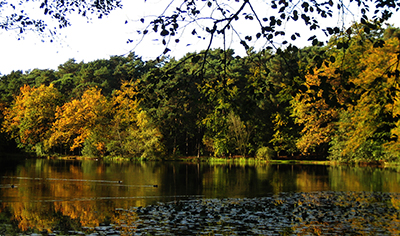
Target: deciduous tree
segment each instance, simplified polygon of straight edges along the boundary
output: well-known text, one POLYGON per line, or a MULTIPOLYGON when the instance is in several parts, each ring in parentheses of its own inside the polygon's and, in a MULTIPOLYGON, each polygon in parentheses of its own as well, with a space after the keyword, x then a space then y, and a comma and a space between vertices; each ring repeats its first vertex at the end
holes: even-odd
POLYGON ((50 135, 50 128, 55 118, 56 107, 61 103, 61 95, 53 85, 46 86, 42 85, 37 88, 26 85, 21 88, 21 93, 16 97, 11 106, 5 109, 4 115, 3 130, 11 135, 17 142, 19 147, 25 148, 28 151, 36 151, 37 154, 41 155, 44 151, 43 145, 50 135))
POLYGON ((107 139, 107 134, 106 129, 111 119, 110 113, 111 109, 110 102, 101 94, 101 90, 95 87, 86 90, 80 99, 74 99, 57 108, 55 115, 55 121, 52 126, 51 131, 51 135, 46 143, 48 148, 64 146, 70 149, 71 152, 78 148, 79 152, 86 144, 87 148, 94 147, 100 153, 104 154, 105 150, 105 145, 104 140, 100 139, 100 132, 102 138, 107 139))
POLYGON ((162 141, 163 136, 160 132, 158 127, 155 126, 151 119, 139 106, 139 101, 137 97, 137 86, 135 82, 124 82, 119 90, 115 91, 112 98, 113 108, 113 118, 110 124, 110 137, 106 144, 107 150, 112 156, 135 157, 139 157, 147 159, 151 159, 160 158, 164 153, 164 149, 162 141))
MULTIPOLYGON (((314 55, 315 66, 310 68, 300 93, 297 94, 292 104, 294 108, 294 114, 296 117, 296 122, 303 125, 302 135, 297 144, 298 148, 304 153, 313 152, 319 150, 325 152, 332 137, 335 130, 335 122, 338 121, 340 112, 353 102, 352 100, 357 99, 357 95, 352 78, 357 78, 362 71, 359 61, 363 54, 372 43, 367 38, 362 25, 356 24, 344 35, 338 35, 332 38, 326 52, 319 55, 314 55)), ((378 27, 376 31, 381 31, 378 27)))

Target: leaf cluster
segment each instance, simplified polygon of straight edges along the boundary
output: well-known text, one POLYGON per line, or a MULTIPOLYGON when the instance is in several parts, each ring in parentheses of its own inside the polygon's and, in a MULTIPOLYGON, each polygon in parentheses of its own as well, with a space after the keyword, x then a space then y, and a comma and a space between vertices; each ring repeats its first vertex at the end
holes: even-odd
POLYGON ((91 15, 96 15, 99 19, 109 14, 116 9, 122 8, 121 0, 91 0, 87 1, 77 0, 56 0, 52 1, 44 0, 35 0, 31 1, 27 0, 22 0, 20 1, 1 1, 0 6, 0 29, 9 31, 12 30, 17 31, 20 35, 27 31, 33 31, 39 34, 47 34, 53 37, 57 34, 57 30, 70 26, 71 22, 69 16, 74 13, 86 18, 89 20, 91 15), (33 14, 30 11, 30 6, 42 12, 43 15, 38 17, 37 14, 33 14), (56 22, 54 27, 51 23, 56 22), (48 34, 44 32, 48 30, 48 34))

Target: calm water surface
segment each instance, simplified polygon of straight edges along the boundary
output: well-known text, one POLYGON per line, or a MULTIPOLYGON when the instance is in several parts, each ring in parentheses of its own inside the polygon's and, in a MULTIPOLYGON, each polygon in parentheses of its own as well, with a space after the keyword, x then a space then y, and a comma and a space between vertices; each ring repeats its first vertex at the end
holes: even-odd
POLYGON ((118 163, 108 163, 100 161, 38 160, 28 159, 23 161, 10 161, 0 160, 0 223, 14 224, 21 230, 32 228, 45 229, 54 227, 58 224, 65 224, 85 226, 96 226, 103 222, 115 220, 115 210, 119 208, 129 209, 131 207, 144 206, 155 203, 182 199, 205 198, 236 198, 269 196, 285 192, 349 191, 386 192, 400 193, 400 173, 393 169, 386 169, 366 167, 359 167, 312 165, 251 165, 188 163, 168 162, 118 163))

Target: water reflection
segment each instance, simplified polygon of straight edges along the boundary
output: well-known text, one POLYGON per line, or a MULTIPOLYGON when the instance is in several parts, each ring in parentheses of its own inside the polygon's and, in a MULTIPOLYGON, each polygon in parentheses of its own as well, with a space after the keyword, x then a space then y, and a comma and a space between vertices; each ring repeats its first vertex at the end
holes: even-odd
POLYGON ((245 165, 223 164, 213 165, 194 163, 166 162, 118 163, 109 163, 97 161, 37 160, 11 161, 0 160, 0 228, 12 225, 23 231, 33 228, 40 230, 69 229, 98 226, 101 222, 118 221, 114 210, 119 208, 128 209, 132 207, 143 206, 160 202, 191 198, 261 197, 286 192, 345 191, 367 191, 400 192, 400 174, 394 170, 365 167, 333 167, 318 165, 245 165))
POLYGON ((374 191, 383 192, 387 192, 400 193, 400 174, 397 170, 388 168, 386 169, 370 167, 361 167, 339 166, 333 166, 328 169, 329 177, 328 175, 330 188, 335 191, 366 191, 370 192, 374 191))

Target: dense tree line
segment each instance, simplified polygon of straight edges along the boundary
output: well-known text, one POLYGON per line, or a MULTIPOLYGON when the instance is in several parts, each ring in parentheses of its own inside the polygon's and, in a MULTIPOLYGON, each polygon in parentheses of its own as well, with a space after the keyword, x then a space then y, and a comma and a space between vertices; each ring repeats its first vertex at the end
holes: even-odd
POLYGON ((208 50, 198 53, 189 53, 179 60, 167 58, 146 62, 134 54, 86 63, 70 60, 59 66, 58 70, 34 70, 27 72, 15 71, 0 78, 2 138, 9 143, 0 148, 7 150, 13 141, 21 149, 41 155, 65 154, 72 155, 137 157, 148 158, 178 156, 256 156, 263 159, 275 155, 321 155, 337 161, 397 161, 400 154, 398 135, 400 128, 399 63, 400 59, 399 30, 391 27, 383 28, 378 25, 355 24, 344 33, 335 34, 326 46, 313 46, 300 49, 294 46, 274 51, 268 49, 257 52, 249 49, 246 57, 236 57, 233 50, 208 50))

